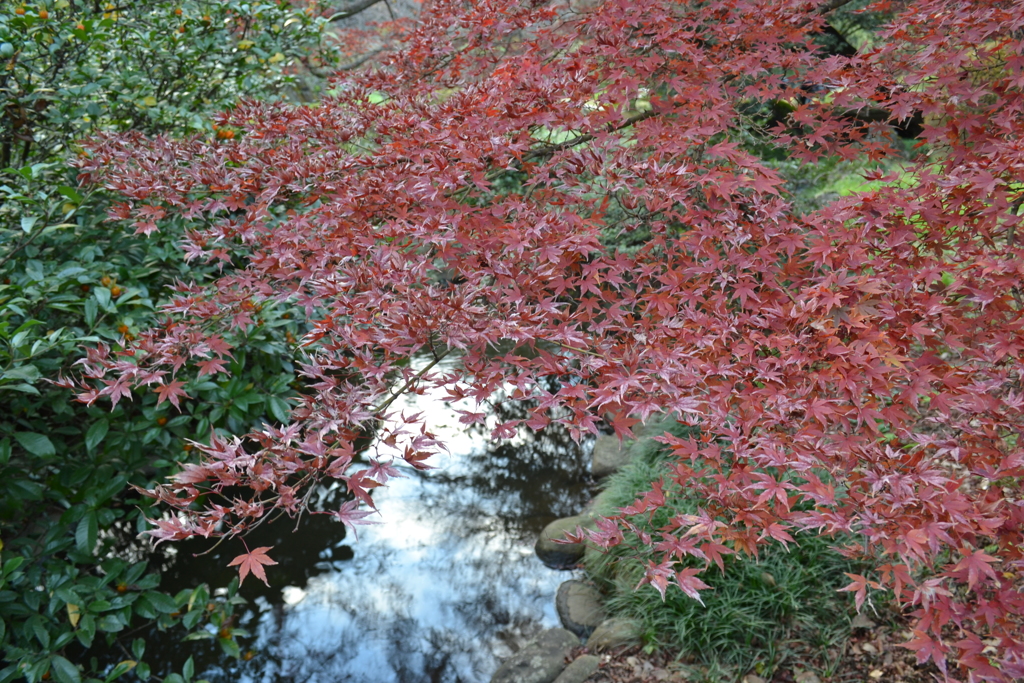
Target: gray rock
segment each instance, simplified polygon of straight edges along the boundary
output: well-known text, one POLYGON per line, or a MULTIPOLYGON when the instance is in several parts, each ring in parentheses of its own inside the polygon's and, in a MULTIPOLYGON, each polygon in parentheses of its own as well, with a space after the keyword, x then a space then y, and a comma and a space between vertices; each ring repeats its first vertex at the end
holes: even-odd
POLYGON ((578 515, 556 520, 545 527, 535 545, 535 550, 538 556, 547 566, 555 568, 565 568, 573 566, 580 561, 585 551, 586 543, 563 544, 554 541, 564 539, 566 532, 573 532, 579 526, 590 528, 593 524, 593 519, 588 515, 578 515))
POLYGON ((593 655, 582 655, 572 662, 569 665, 557 678, 554 683, 582 683, 598 670, 600 658, 593 655))
POLYGON ((504 662, 491 679, 491 683, 553 683, 567 666, 565 660, 573 647, 579 645, 579 638, 564 629, 550 629, 543 632, 521 650, 504 662))
POLYGON ((618 509, 610 501, 613 493, 607 489, 600 492, 585 505, 582 514, 591 516, 610 515, 615 514, 618 509))
POLYGON ((629 442, 622 442, 616 436, 602 435, 597 438, 594 445, 592 455, 592 475, 596 478, 602 478, 615 472, 627 463, 630 459, 629 448, 629 442))
POLYGON ((587 647, 592 651, 602 651, 620 647, 640 644, 640 630, 637 623, 629 619, 617 617, 602 621, 587 640, 587 647))
POLYGON ((600 592, 591 585, 575 580, 568 580, 559 586, 556 597, 556 608, 562 624, 567 629, 583 639, 587 638, 601 622, 608 617, 602 605, 600 592))

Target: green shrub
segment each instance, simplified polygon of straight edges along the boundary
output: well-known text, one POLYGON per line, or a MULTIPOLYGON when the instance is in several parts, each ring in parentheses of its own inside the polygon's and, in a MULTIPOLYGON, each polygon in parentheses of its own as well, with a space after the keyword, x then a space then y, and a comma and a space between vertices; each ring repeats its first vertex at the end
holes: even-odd
MULTIPOLYGON (((287 420, 294 373, 291 362, 297 325, 283 310, 263 309, 252 327, 239 331, 230 372, 194 380, 180 413, 150 394, 118 404, 114 410, 73 403, 70 392, 51 383, 72 372, 83 345, 103 342, 117 349, 120 340, 154 324, 167 287, 178 280, 202 282, 213 268, 184 263, 176 243, 188 224, 184 216, 167 217, 158 233, 145 237, 123 233, 104 221, 111 201, 104 193, 79 189, 68 164, 80 138, 134 127, 150 133, 214 135, 209 117, 243 95, 274 99, 289 85, 299 59, 330 60, 319 51, 323 21, 288 3, 186 2, 99 3, 61 0, 23 6, 8 3, 0 12, 0 406, 0 639, 6 667, 0 665, 0 682, 23 678, 32 681, 112 680, 130 670, 146 681, 145 642, 126 638, 127 627, 149 619, 164 628, 180 625, 198 637, 214 637, 240 600, 233 592, 213 599, 206 585, 172 596, 158 591, 159 577, 140 563, 114 557, 126 538, 145 528, 144 517, 159 514, 129 488, 159 482, 190 454, 187 440, 207 440, 212 428, 240 434, 266 420, 287 420), (112 647, 117 639, 129 662, 110 669, 97 666, 88 649, 112 647)), ((237 629, 220 643, 230 654, 238 654, 237 629)))

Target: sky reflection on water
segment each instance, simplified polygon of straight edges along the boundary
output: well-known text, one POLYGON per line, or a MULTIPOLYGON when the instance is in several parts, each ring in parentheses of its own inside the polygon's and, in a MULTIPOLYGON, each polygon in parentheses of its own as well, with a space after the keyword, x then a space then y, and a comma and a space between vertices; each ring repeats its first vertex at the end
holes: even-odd
MULTIPOLYGON (((576 445, 556 426, 536 435, 524 432, 511 441, 491 443, 485 430, 465 428, 451 407, 429 396, 404 396, 397 410, 424 411, 429 427, 451 451, 430 461, 437 469, 425 473, 401 467, 404 477, 374 491, 380 524, 360 528, 358 541, 346 537, 342 525, 321 516, 308 517, 294 534, 286 521, 258 530, 248 545, 276 545, 271 554, 282 566, 272 568, 270 590, 250 578, 241 593, 252 602, 238 624, 254 634, 249 644, 258 654, 248 663, 219 657, 217 645, 201 643, 198 652, 187 644, 154 659, 158 646, 152 639, 147 659, 158 674, 195 653, 197 675, 212 681, 280 681, 376 683, 476 683, 489 680, 498 663, 540 629, 557 625, 553 593, 568 574, 545 568, 532 552, 537 533, 552 519, 578 512, 589 496, 586 480, 588 444, 576 445)), ((197 578, 224 586, 231 577, 227 570, 211 576, 210 567, 223 567, 239 550, 234 545, 199 559, 181 551, 167 569, 165 588, 174 590, 195 585, 197 578)), ((339 503, 337 492, 323 491, 317 506, 329 510, 339 503)), ((498 406, 496 413, 516 412, 516 406, 498 406)))

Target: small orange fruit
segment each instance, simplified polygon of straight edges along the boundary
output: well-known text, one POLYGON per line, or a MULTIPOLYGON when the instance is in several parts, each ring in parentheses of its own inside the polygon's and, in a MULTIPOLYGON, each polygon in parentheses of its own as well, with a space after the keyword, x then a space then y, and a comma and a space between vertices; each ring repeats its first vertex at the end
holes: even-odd
POLYGON ((184 11, 180 8, 176 8, 173 13, 177 16, 181 16, 183 12, 184 11))
POLYGON ((107 287, 111 286, 113 284, 113 280, 109 275, 105 275, 101 278, 100 282, 102 286, 107 287))
POLYGON ((85 30, 85 28, 84 24, 80 23, 76 24, 76 30, 83 31, 85 30))
POLYGON ((183 34, 184 33, 186 32, 186 27, 183 25, 181 25, 178 30, 178 32, 183 34))
POLYGON ((229 140, 234 139, 235 135, 235 131, 228 129, 218 129, 217 132, 217 138, 222 139, 229 140))
POLYGON ((118 326, 117 331, 122 335, 126 334, 129 330, 128 326, 124 324, 122 324, 118 326))
POLYGON ((116 591, 121 594, 128 592, 128 585, 123 582, 119 582, 116 587, 116 591))
POLYGON ((22 16, 26 14, 26 11, 24 7, 19 7, 14 10, 15 15, 22 16))
POLYGON ((120 287, 115 285, 111 289, 111 298, 117 298, 122 294, 124 290, 120 287))
POLYGON ((165 416, 160 416, 156 421, 159 426, 164 426, 167 424, 168 420, 165 416))
POLYGON ((84 284, 80 285, 80 288, 83 293, 87 293, 89 292, 91 288, 89 284, 84 284))
POLYGON ((38 12, 39 19, 45 20, 48 19, 49 15, 48 11, 44 9, 43 9, 38 12))
POLYGON ((194 447, 191 443, 187 443, 183 445, 183 450, 186 452, 191 452, 194 447))

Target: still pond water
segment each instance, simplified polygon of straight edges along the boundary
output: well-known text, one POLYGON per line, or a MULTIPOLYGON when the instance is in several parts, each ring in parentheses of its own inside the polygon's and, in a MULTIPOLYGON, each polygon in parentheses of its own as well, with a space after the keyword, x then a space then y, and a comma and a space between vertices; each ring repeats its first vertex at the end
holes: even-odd
MULTIPOLYGON (((532 551, 537 535, 550 520, 579 512, 591 494, 586 483, 588 443, 576 444, 557 426, 535 435, 525 430, 513 441, 490 442, 487 431, 462 426, 452 407, 428 395, 403 397, 395 409, 426 414, 428 426, 450 449, 430 462, 437 468, 423 473, 402 467, 405 478, 392 480, 372 495, 381 513, 376 526, 360 527, 358 541, 339 524, 323 516, 306 516, 296 532, 287 519, 259 530, 246 540, 250 547, 273 545, 272 556, 281 564, 270 569, 271 588, 250 577, 240 592, 247 600, 237 625, 253 634, 240 645, 256 654, 246 662, 222 656, 219 646, 208 641, 179 642, 181 633, 149 633, 146 657, 156 676, 179 670, 189 655, 195 656, 196 676, 214 683, 300 681, 304 683, 479 683, 488 681, 501 659, 508 656, 539 630, 559 625, 554 608, 554 591, 570 575, 544 567, 532 551)), ((201 547, 181 543, 164 556, 162 589, 173 592, 205 582, 212 586, 226 585, 234 574, 225 564, 243 549, 235 540, 198 559, 191 555, 201 547)), ((333 510, 342 502, 339 491, 321 490, 315 508, 333 510)), ((491 416, 509 420, 516 406, 494 407, 491 416)))

